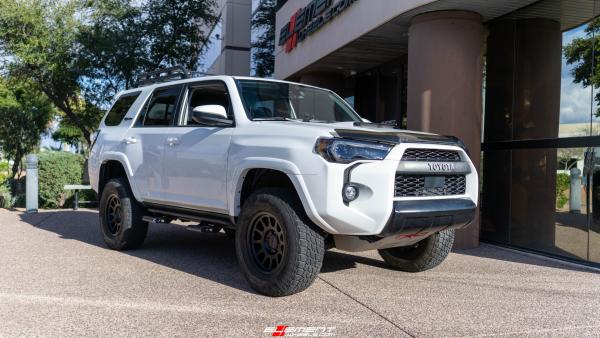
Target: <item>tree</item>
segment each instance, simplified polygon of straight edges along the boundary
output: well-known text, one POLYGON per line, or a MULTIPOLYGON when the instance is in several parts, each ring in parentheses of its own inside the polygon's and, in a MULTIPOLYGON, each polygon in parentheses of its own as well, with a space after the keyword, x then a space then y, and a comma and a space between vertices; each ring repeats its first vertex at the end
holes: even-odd
MULTIPOLYGON (((593 86, 596 88, 600 88, 600 40, 598 35, 600 32, 600 17, 590 22, 585 29, 586 37, 574 38, 569 45, 565 46, 563 51, 567 64, 574 65, 571 71, 575 83, 581 84, 585 87, 593 86)), ((597 92, 595 96, 596 102, 600 103, 600 92, 597 92)), ((600 106, 595 113, 596 117, 600 117, 600 106)))
POLYGON ((141 72, 179 64, 195 69, 208 31, 217 20, 214 10, 215 0, 146 0, 141 2, 132 0, 0 0, 0 53, 8 57, 8 71, 11 75, 35 84, 65 116, 71 125, 79 130, 82 139, 89 143, 91 133, 96 128, 104 110, 117 92, 132 87, 141 72))
POLYGON ((49 100, 30 83, 26 83, 11 81, 4 79, 0 79, 0 145, 7 158, 14 161, 12 166, 10 178, 14 178, 18 171, 21 160, 28 153, 34 150, 40 141, 40 137, 45 131, 55 111, 49 100))
POLYGON ((78 6, 77 2, 73 0, 58 1, 46 0, 0 0, 0 50, 12 59, 8 66, 9 74, 23 81, 28 81, 35 85, 38 90, 44 93, 51 102, 66 115, 81 132, 87 141, 92 131, 97 125, 99 118, 90 112, 81 113, 75 107, 80 101, 79 73, 76 64, 76 37, 81 23, 77 12, 78 6))
POLYGON ((577 165, 577 161, 582 160, 586 149, 580 148, 562 148, 557 150, 558 163, 561 168, 559 169, 567 171, 577 165))
POLYGON ((284 0, 262 0, 252 21, 252 28, 259 33, 256 39, 252 44, 253 50, 252 58, 255 65, 255 75, 261 77, 271 77, 274 71, 275 33, 275 27, 276 13, 286 1, 284 0))
POLYGON ((208 39, 208 32, 218 19, 214 12, 215 4, 214 0, 148 0, 142 4, 126 0, 92 0, 86 6, 87 24, 82 26, 77 39, 79 44, 79 66, 84 80, 81 83, 86 99, 100 106, 106 106, 118 91, 133 87, 139 73, 180 64, 192 70, 196 70, 204 42, 208 39))

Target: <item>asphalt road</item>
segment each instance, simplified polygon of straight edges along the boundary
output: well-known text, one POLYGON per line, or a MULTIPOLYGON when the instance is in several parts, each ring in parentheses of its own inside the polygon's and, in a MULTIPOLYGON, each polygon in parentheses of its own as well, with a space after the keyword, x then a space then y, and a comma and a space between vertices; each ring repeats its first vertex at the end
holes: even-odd
POLYGON ((127 252, 117 252, 106 249, 97 231, 97 213, 90 210, 43 212, 32 215, 0 209, 0 336, 195 336, 239 336, 266 337, 265 328, 280 325, 318 327, 334 327, 336 336, 559 336, 600 336, 600 273, 484 245, 477 249, 456 251, 438 268, 424 273, 410 274, 387 270, 376 253, 350 254, 328 251, 320 277, 309 290, 294 296, 274 299, 258 295, 249 288, 237 267, 233 242, 223 234, 198 234, 173 225, 152 225, 143 249, 127 252))

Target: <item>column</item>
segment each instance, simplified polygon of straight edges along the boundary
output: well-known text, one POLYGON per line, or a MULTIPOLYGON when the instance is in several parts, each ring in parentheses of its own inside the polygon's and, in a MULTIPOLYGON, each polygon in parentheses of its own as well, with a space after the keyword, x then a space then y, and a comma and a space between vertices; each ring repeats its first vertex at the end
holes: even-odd
MULTIPOLYGON (((481 16, 477 13, 462 11, 439 11, 421 14, 413 18, 409 31, 408 57, 407 110, 408 129, 431 132, 460 137, 468 147, 475 166, 479 169, 480 155, 482 108, 482 68, 484 32, 481 16)), ((455 247, 460 248, 476 247, 479 242, 479 221, 478 216, 468 228, 457 231, 455 247)))
POLYGON ((222 69, 222 73, 226 75, 233 75, 246 76, 250 75, 251 26, 252 4, 252 0, 227 0, 222 14, 223 26, 222 30, 223 34, 223 40, 221 46, 221 56, 219 57, 222 69))

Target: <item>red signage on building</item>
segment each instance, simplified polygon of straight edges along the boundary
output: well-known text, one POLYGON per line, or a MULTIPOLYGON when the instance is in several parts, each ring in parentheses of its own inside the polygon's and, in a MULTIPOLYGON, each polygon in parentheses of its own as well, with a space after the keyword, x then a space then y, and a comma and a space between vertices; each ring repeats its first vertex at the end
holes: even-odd
POLYGON ((297 45, 300 42, 326 24, 351 5, 358 0, 340 0, 332 5, 333 0, 313 0, 305 7, 300 9, 292 15, 289 22, 280 30, 279 41, 279 45, 284 47, 284 51, 289 54, 297 45))

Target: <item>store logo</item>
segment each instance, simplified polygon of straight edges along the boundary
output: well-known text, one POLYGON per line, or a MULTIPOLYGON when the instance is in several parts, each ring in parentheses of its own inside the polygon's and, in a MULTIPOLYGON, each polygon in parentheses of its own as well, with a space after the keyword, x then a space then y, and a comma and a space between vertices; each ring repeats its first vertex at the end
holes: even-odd
POLYGON ((279 325, 275 327, 266 327, 263 333, 269 333, 273 337, 285 337, 283 336, 292 337, 328 337, 335 336, 336 327, 294 327, 282 325, 279 325))
POLYGON ((333 0, 313 0, 305 7, 300 9, 292 15, 289 22, 280 30, 279 41, 279 45, 284 47, 284 52, 289 53, 301 42, 334 18, 358 0, 340 0, 332 6, 333 0))

